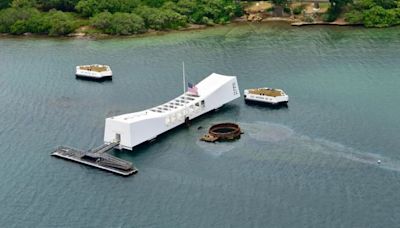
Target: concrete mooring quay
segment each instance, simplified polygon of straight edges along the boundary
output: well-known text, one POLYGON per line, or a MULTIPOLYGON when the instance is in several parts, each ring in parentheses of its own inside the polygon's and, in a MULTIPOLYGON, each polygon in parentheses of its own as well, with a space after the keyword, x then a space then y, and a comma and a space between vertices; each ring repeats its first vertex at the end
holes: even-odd
POLYGON ((51 155, 72 161, 91 166, 124 176, 128 176, 137 173, 138 169, 135 168, 131 162, 123 160, 106 153, 119 145, 118 141, 113 143, 104 144, 96 148, 86 151, 81 150, 63 146, 58 147, 51 155))

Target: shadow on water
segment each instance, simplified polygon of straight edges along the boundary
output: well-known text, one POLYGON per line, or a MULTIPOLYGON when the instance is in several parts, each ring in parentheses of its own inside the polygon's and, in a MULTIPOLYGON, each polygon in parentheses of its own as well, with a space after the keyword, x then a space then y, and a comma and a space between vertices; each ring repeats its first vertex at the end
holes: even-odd
POLYGON ((100 78, 99 79, 95 78, 79 77, 76 77, 76 80, 79 81, 93 82, 102 83, 112 83, 112 77, 108 77, 100 78))
POLYGON ((284 109, 289 109, 289 107, 287 103, 272 104, 259 102, 255 101, 245 101, 246 106, 251 107, 259 108, 270 109, 281 109, 286 110, 284 109))

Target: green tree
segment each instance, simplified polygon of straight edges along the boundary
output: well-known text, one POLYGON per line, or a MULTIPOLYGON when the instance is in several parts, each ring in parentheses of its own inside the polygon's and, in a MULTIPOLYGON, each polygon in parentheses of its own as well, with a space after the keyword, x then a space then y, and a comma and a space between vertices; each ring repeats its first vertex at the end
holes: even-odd
POLYGON ((386 0, 358 0, 352 4, 352 10, 346 14, 346 21, 353 23, 363 23, 367 27, 386 27, 400 24, 400 1, 386 0))
POLYGON ((166 1, 167 0, 142 0, 142 2, 146 5, 150 7, 160 8, 166 1))
MULTIPOLYGON (((26 32, 41 33, 45 33, 51 35, 64 35, 74 31, 84 21, 77 18, 77 15, 68 11, 74 11, 78 12, 80 16, 90 17, 90 24, 99 29, 105 32, 115 34, 128 34, 139 33, 148 28, 160 30, 171 29, 176 29, 184 26, 188 23, 206 24, 223 23, 229 22, 233 17, 242 15, 243 11, 242 5, 237 0, 12 0, 0 0, 0 8, 7 8, 0 11, 0 32, 19 34, 26 32)), ((389 0, 378 0, 381 1, 391 1, 389 0)))
POLYGON ((99 29, 104 31, 107 29, 111 28, 113 16, 112 14, 106 11, 98 14, 90 19, 90 24, 95 27, 99 29))
POLYGON ((90 19, 90 24, 96 28, 106 33, 112 34, 123 35, 137 34, 145 31, 145 24, 143 19, 139 16, 135 14, 131 13, 119 13, 112 14, 108 12, 104 12, 98 14, 90 19))
POLYGON ((101 12, 107 11, 111 13, 122 12, 130 12, 140 4, 140 0, 80 0, 76 6, 76 9, 82 16, 89 17, 93 16, 101 12))
POLYGON ((20 20, 16 21, 12 26, 11 24, 10 31, 13 34, 19 35, 24 33, 28 31, 27 21, 25 20, 20 20))
POLYGON ((374 3, 378 6, 380 6, 385 9, 389 9, 397 7, 397 2, 394 0, 374 0, 374 3))
POLYGON ((345 14, 345 20, 350 23, 355 24, 361 24, 363 21, 364 15, 361 11, 353 10, 345 14))
POLYGON ((0 32, 3 33, 7 33, 11 32, 11 26, 19 20, 23 20, 21 21, 27 20, 36 14, 40 14, 38 10, 33 8, 23 8, 19 9, 13 8, 6 8, 8 9, 1 10, 0 13, 0 32))
POLYGON ((189 15, 193 14, 196 10, 198 6, 195 1, 187 0, 179 0, 176 4, 177 8, 175 9, 176 11, 177 12, 183 15, 189 16, 189 15))
POLYGON ((6 8, 8 8, 10 5, 12 1, 13 0, 0 0, 0 10, 6 8))
POLYGON ((335 21, 341 13, 344 6, 349 3, 352 3, 352 0, 329 0, 330 4, 330 6, 327 11, 323 16, 323 20, 329 22, 335 21))
POLYGON ((153 29, 158 30, 171 29, 171 28, 175 29, 179 27, 184 26, 186 25, 187 19, 186 17, 172 10, 168 9, 161 9, 153 8, 146 6, 141 6, 136 9, 135 12, 143 18, 147 27, 153 29))
POLYGON ((132 14, 126 13, 115 13, 113 16, 110 29, 106 30, 113 34, 128 35, 141 33, 145 31, 145 25, 143 19, 139 16, 135 14, 131 13, 132 14))
POLYGON ((38 3, 41 9, 47 11, 53 9, 64 11, 74 11, 77 4, 79 0, 38 0, 38 3))
POLYGON ((202 24, 225 23, 229 21, 232 17, 237 16, 241 16, 243 13, 243 8, 241 4, 235 1, 229 0, 199 0, 195 1, 185 0, 179 0, 177 3, 178 9, 178 13, 185 15, 188 17, 189 22, 193 23, 202 24))
POLYGON ((74 31, 78 26, 71 14, 65 13, 61 11, 54 10, 50 10, 46 20, 43 21, 44 25, 44 27, 48 28, 48 33, 50 36, 54 36, 65 35, 70 33, 74 31))
POLYGON ((160 11, 163 18, 164 22, 162 26, 162 29, 177 29, 177 28, 185 26, 187 24, 187 20, 186 16, 184 16, 172 10, 168 9, 164 9, 160 11))
POLYGON ((48 13, 40 13, 36 14, 35 14, 26 21, 26 30, 27 32, 43 34, 48 34, 49 30, 50 30, 50 26, 48 13))
POLYGON ((89 17, 94 15, 100 12, 99 6, 97 0, 82 0, 80 1, 79 1, 75 8, 82 16, 89 17))
POLYGON ((366 27, 386 27, 395 25, 400 23, 398 12, 399 11, 393 10, 386 10, 382 7, 380 6, 376 6, 364 12, 364 23, 366 27))
POLYGON ((36 0, 13 0, 11 4, 11 7, 16 8, 30 8, 37 7, 37 3, 36 0))
POLYGON ((362 10, 369 9, 375 6, 376 6, 376 4, 374 0, 358 0, 353 3, 353 8, 356 10, 362 10))

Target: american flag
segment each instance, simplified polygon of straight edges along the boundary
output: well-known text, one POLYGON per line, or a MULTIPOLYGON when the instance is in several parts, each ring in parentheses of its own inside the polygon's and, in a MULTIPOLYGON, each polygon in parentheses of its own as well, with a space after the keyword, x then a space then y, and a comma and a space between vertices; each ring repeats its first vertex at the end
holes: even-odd
POLYGON ((198 95, 198 90, 196 86, 191 83, 188 83, 188 92, 194 95, 198 95))

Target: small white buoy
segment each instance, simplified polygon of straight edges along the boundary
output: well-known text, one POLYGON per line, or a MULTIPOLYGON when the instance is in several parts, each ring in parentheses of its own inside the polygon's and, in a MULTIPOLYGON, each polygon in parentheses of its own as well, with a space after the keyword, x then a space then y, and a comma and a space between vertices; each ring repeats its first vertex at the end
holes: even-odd
POLYGON ((381 164, 381 160, 379 160, 378 159, 377 164, 381 164))

